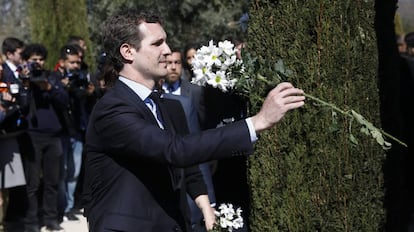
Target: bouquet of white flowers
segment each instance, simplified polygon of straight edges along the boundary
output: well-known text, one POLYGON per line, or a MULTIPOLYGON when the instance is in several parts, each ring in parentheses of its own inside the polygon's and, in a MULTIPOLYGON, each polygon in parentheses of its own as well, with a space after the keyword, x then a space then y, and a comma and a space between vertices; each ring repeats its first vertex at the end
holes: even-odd
POLYGON ((192 83, 203 86, 207 84, 220 89, 224 92, 234 89, 238 89, 236 84, 243 80, 248 80, 249 76, 245 72, 242 60, 236 58, 236 50, 233 44, 227 40, 219 42, 217 47, 211 40, 208 46, 203 46, 197 50, 196 54, 192 62, 193 69, 195 77, 193 78, 192 83))
POLYGON ((214 226, 212 230, 209 230, 209 232, 231 232, 235 229, 239 229, 243 227, 243 219, 241 215, 242 211, 241 208, 234 209, 234 208, 232 204, 222 204, 218 207, 219 211, 215 211, 216 216, 218 217, 218 221, 214 226))

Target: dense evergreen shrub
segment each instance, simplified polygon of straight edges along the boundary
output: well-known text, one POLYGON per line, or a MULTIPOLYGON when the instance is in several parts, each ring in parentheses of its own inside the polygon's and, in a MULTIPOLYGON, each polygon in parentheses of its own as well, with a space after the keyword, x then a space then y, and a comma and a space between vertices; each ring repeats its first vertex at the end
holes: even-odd
MULTIPOLYGON (((249 158, 249 172, 251 192, 253 201, 251 212, 251 231, 378 231, 384 224, 382 163, 386 155, 374 139, 360 132, 358 123, 308 99, 305 108, 288 113, 286 117, 274 130, 264 133, 257 144, 255 155, 249 158)), ((262 63, 272 63, 280 59, 295 73, 286 80, 303 89, 308 93, 330 102, 343 109, 352 109, 362 114, 375 125, 380 126, 379 103, 377 83, 377 51, 374 27, 374 1, 367 1, 281 0, 277 1, 263 0, 256 0, 251 3, 247 47, 262 63)), ((263 96, 266 86, 260 86, 251 94, 263 96)), ((275 75, 264 68, 260 72, 271 80, 275 75)), ((256 110, 259 101, 252 101, 252 111, 256 110)))

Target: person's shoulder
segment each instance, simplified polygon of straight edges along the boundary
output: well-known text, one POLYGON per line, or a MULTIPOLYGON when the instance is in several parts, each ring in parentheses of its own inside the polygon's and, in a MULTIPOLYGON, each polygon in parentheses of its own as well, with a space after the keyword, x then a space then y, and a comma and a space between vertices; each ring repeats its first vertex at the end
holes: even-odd
POLYGON ((169 94, 164 94, 162 98, 161 98, 163 102, 170 104, 181 104, 179 103, 186 100, 185 97, 177 95, 169 94))
POLYGON ((5 72, 6 71, 11 71, 11 69, 7 63, 5 61, 2 65, 2 66, 5 72))
POLYGON ((12 82, 12 81, 14 78, 14 74, 10 67, 6 64, 8 63, 4 63, 2 64, 3 70, 3 82, 12 82))
POLYGON ((186 97, 186 96, 170 94, 168 93, 169 94, 164 94, 163 97, 167 102, 172 101, 181 103, 184 107, 184 105, 188 105, 192 103, 190 98, 186 97))
POLYGON ((183 79, 182 78, 181 87, 192 89, 190 90, 200 91, 202 90, 202 86, 200 86, 196 84, 190 82, 190 81, 183 79))

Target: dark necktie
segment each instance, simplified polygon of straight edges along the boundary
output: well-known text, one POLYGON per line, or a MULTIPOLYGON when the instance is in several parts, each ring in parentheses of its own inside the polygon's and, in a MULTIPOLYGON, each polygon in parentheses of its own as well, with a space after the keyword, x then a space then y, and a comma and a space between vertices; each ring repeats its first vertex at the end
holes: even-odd
POLYGON ((178 82, 171 83, 167 83, 166 88, 169 93, 173 93, 173 92, 177 91, 177 90, 180 86, 181 81, 176 81, 178 82))
POLYGON ((172 93, 177 89, 173 87, 175 86, 171 84, 169 85, 168 85, 167 89, 169 93, 172 93))
POLYGON ((162 124, 164 124, 161 113, 160 108, 160 93, 158 92, 152 92, 147 98, 144 102, 150 104, 152 106, 153 102, 155 104, 155 108, 156 114, 158 121, 162 124), (149 97, 152 101, 152 102, 148 99, 149 97))

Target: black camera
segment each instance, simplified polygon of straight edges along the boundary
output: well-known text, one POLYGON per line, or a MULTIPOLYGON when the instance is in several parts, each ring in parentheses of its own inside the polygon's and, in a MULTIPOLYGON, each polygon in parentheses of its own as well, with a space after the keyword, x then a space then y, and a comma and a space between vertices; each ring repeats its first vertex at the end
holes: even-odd
POLYGON ((85 73, 80 70, 70 70, 65 73, 65 78, 66 76, 69 80, 69 86, 72 87, 78 87, 87 88, 89 81, 85 73))
POLYGON ((45 71, 39 63, 35 62, 30 62, 28 63, 23 65, 19 65, 17 68, 17 70, 20 74, 26 67, 29 71, 29 74, 27 75, 20 75, 20 78, 23 80, 29 80, 32 82, 43 82, 47 81, 47 77, 44 75, 45 71))

